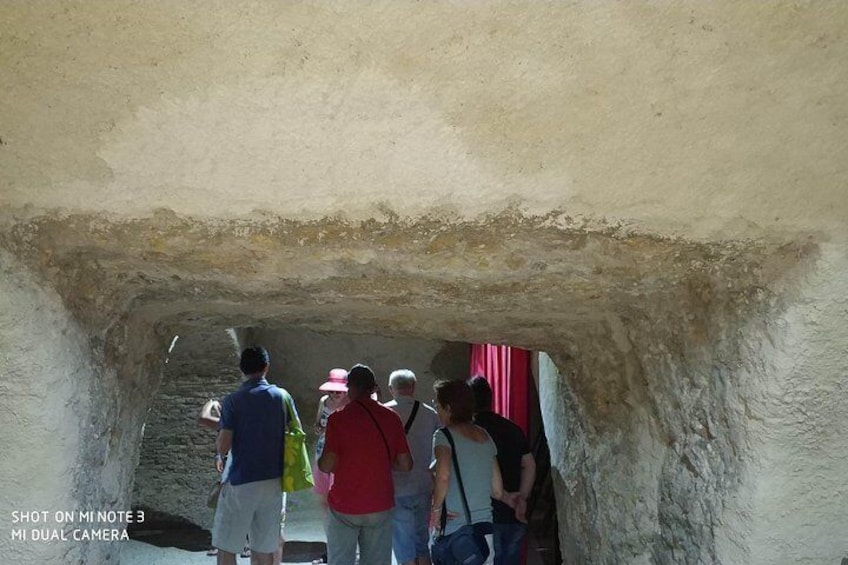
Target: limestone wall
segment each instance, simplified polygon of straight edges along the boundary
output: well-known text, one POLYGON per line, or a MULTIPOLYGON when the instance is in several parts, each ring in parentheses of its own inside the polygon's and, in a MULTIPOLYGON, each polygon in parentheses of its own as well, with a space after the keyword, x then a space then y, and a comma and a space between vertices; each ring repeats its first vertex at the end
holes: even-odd
POLYGON ((139 463, 135 473, 133 505, 169 514, 209 529, 212 524, 213 511, 206 506, 206 495, 218 476, 214 466, 216 431, 197 426, 196 420, 203 404, 210 399, 220 400, 239 386, 242 377, 238 367, 238 347, 230 333, 223 329, 189 330, 180 336, 169 355, 167 364, 163 372, 162 383, 146 416, 139 463))
MULTIPOLYGON (((599 323, 596 335, 575 335, 555 352, 540 357, 540 392, 543 416, 550 441, 565 563, 749 563, 753 564, 838 562, 845 557, 838 528, 846 502, 840 486, 847 479, 844 396, 848 362, 843 350, 834 347, 829 338, 846 334, 846 278, 836 275, 846 269, 843 245, 823 246, 821 254, 803 263, 799 278, 787 279, 757 292, 760 298, 733 299, 714 288, 705 311, 690 301, 682 321, 670 309, 660 324, 653 316, 632 315, 599 323)), ((653 303, 654 315, 663 310, 653 303)))
POLYGON ((751 442, 745 446, 753 452, 749 480, 754 495, 738 528, 750 536, 752 563, 837 563, 848 556, 844 527, 848 505, 848 399, 848 320, 848 245, 842 241, 835 241, 822 247, 821 257, 799 282, 796 298, 781 315, 767 321, 762 339, 751 344, 748 354, 759 376, 750 386, 745 409, 752 431, 751 442))
MULTIPOLYGON (((740 517, 737 499, 751 500, 742 475, 753 454, 746 452, 748 424, 742 420, 738 378, 745 376, 738 365, 721 360, 719 351, 711 362, 705 361, 709 353, 693 351, 691 357, 681 358, 644 339, 631 329, 629 334, 595 336, 595 347, 587 342, 569 352, 553 354, 556 363, 542 362, 541 399, 548 437, 562 438, 551 445, 565 563, 631 563, 635 564, 768 563, 751 556, 744 531, 736 531, 740 517)), ((621 330, 606 327, 613 334, 621 330)))
POLYGON ((0 250, 0 345, 3 380, 3 421, 10 452, 15 453, 0 469, 3 481, 1 526, 7 533, 0 542, 7 559, 21 563, 60 561, 95 563, 116 561, 120 552, 120 541, 89 542, 72 540, 72 530, 123 530, 126 523, 79 520, 79 511, 129 511, 132 479, 137 460, 143 413, 158 382, 158 370, 165 352, 158 335, 144 321, 125 316, 115 320, 110 328, 101 332, 82 326, 55 292, 5 252, 0 250), (36 511, 73 511, 75 519, 63 523, 52 519, 43 528, 52 531, 62 530, 69 541, 11 540, 13 511, 36 511))
POLYGON ((0 548, 4 561, 20 563, 75 561, 81 557, 82 546, 11 539, 12 529, 52 528, 58 527, 52 517, 54 510, 77 510, 75 486, 81 460, 80 451, 92 406, 86 392, 96 374, 95 364, 87 348, 86 335, 70 316, 59 298, 9 255, 0 250, 0 352, 0 374, 4 375, 0 388, 0 425, 4 431, 6 455, 0 464, 3 487, 0 491, 0 548), (52 511, 48 524, 14 523, 12 513, 16 512, 52 511))

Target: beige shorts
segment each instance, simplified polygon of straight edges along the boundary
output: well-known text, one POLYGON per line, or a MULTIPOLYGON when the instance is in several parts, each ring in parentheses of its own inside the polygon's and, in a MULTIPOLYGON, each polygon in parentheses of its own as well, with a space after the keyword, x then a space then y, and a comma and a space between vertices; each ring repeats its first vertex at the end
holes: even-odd
POLYGON ((281 535, 284 522, 283 497, 280 488, 280 479, 277 478, 234 486, 228 483, 223 485, 219 498, 212 531, 212 545, 226 552, 237 554, 244 548, 245 539, 249 537, 249 548, 259 553, 273 553, 277 547, 281 535))

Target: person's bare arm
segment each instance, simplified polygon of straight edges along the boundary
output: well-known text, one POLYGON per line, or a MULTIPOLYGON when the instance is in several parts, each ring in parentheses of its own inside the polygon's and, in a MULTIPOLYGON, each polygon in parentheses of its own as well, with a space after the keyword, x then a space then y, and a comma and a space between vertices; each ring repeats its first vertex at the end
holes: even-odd
POLYGON ((519 492, 523 498, 527 499, 530 495, 535 482, 536 474, 536 466, 534 457, 532 453, 527 453, 522 456, 520 482, 519 492))
POLYGON ((325 448, 321 456, 317 461, 317 465, 320 470, 325 473, 332 473, 335 467, 336 463, 336 453, 330 452, 325 448))
POLYGON ((447 495, 451 470, 451 451, 449 447, 444 445, 439 445, 434 448, 434 453, 436 461, 434 472, 434 487, 431 511, 431 526, 435 526, 439 524, 443 504, 447 495))
POLYGON ((198 425, 212 429, 217 430, 218 423, 220 419, 220 403, 215 400, 208 400, 203 406, 197 419, 198 425))
POLYGON ((227 456, 232 446, 233 430, 221 429, 219 431, 216 443, 217 451, 222 458, 227 456))
POLYGON ((318 436, 323 432, 323 428, 321 427, 320 422, 326 398, 328 398, 324 395, 319 401, 316 415, 315 420, 313 426, 313 430, 318 436))
POLYGON ((492 481, 491 498, 498 500, 504 500, 504 494, 502 477, 496 457, 493 457, 492 462, 493 467, 492 472, 492 481))
POLYGON ((536 477, 536 466, 534 457, 531 453, 527 453, 522 456, 520 482, 518 496, 515 502, 515 517, 521 522, 526 523, 527 519, 526 515, 527 501, 531 493, 536 477))
POLYGON ((316 463, 319 469, 325 473, 332 473, 336 467, 339 451, 345 452, 337 443, 339 433, 336 429, 336 418, 335 414, 331 414, 327 421, 327 426, 325 432, 325 444, 321 455, 316 463))
POLYGON ((394 470, 399 471, 405 472, 411 470, 413 466, 413 459, 410 453, 404 453, 402 454, 398 454, 394 461, 392 466, 394 470))

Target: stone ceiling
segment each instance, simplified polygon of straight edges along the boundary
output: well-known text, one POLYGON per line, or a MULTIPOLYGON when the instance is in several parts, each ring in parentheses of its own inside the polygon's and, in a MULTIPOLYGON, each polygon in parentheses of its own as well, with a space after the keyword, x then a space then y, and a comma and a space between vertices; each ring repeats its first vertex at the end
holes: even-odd
POLYGON ((644 300, 674 308, 721 293, 732 303, 775 292, 797 261, 825 243, 846 240, 848 161, 848 65, 848 8, 836 3, 801 4, 716 2, 650 6, 609 3, 456 5, 442 2, 340 5, 255 2, 154 4, 57 2, 46 5, 7 3, 0 7, 0 79, 7 93, 0 100, 0 244, 53 283, 70 307, 94 327, 103 327, 118 312, 145 308, 155 320, 270 323, 281 318, 321 329, 351 328, 368 319, 364 329, 542 344, 562 327, 640 309, 644 300))

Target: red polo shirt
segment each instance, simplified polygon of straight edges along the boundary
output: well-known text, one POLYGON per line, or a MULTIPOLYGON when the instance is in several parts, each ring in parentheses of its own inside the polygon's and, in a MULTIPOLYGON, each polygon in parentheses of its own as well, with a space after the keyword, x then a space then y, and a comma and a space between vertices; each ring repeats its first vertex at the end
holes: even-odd
POLYGON ((328 420, 324 453, 335 453, 336 459, 333 484, 328 495, 328 505, 339 513, 358 515, 386 511, 394 507, 394 493, 391 469, 391 463, 398 455, 410 452, 402 422, 396 413, 368 397, 350 403, 342 409, 331 414, 328 420), (377 428, 378 423, 385 437, 386 443, 377 428), (368 416, 366 409, 375 419, 368 416))

